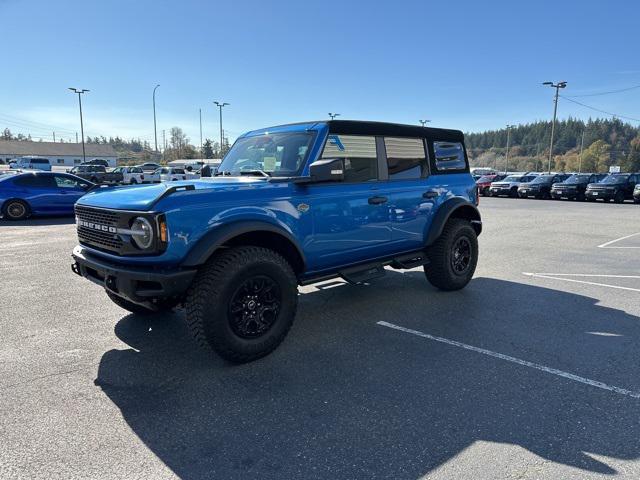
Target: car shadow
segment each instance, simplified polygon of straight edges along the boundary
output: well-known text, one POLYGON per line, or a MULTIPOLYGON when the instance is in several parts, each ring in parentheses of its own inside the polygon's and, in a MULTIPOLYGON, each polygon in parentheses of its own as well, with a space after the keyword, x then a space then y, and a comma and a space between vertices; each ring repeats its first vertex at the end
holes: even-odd
POLYGON ((372 286, 360 287, 330 281, 301 296, 296 322, 284 344, 268 357, 246 365, 230 365, 208 351, 198 348, 189 335, 181 312, 151 319, 128 314, 115 326, 115 333, 129 348, 104 353, 95 382, 115 404, 133 431, 157 457, 181 478, 416 478, 431 472, 479 441, 519 446, 550 462, 602 474, 616 474, 616 469, 596 455, 625 460, 640 459, 640 421, 637 413, 640 400, 380 326, 376 322, 385 321, 506 354, 640 392, 636 343, 640 337, 640 319, 619 310, 599 306, 594 298, 520 283, 477 277, 464 291, 444 293, 429 287, 420 271, 403 273, 392 272, 372 286))
POLYGON ((0 227, 5 226, 9 227, 24 226, 41 226, 62 225, 66 225, 75 223, 75 218, 72 214, 71 216, 62 216, 40 217, 32 217, 25 220, 13 221, 0 218, 0 227))

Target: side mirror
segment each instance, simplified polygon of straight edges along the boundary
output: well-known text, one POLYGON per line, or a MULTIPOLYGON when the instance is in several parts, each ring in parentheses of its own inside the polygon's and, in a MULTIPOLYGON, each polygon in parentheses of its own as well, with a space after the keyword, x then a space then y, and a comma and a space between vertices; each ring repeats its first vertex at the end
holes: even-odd
POLYGON ((309 166, 310 176, 308 177, 302 177, 295 183, 315 183, 337 181, 344 181, 344 159, 340 158, 333 158, 331 159, 324 159, 315 161, 309 166))

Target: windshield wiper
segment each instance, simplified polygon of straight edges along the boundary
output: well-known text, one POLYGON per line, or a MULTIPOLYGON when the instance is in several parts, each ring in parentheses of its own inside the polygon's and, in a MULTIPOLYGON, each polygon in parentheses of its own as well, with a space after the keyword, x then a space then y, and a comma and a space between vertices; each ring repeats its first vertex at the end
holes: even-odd
POLYGON ((239 170, 240 175, 254 175, 258 174, 262 176, 267 178, 271 176, 270 174, 262 170, 258 169, 248 169, 244 170, 239 170))

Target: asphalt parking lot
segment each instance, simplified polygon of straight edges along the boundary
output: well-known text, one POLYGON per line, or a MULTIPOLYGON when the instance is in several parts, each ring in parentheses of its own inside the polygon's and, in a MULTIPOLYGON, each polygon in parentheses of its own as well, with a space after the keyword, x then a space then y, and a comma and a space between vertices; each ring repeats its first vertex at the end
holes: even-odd
POLYGON ((484 221, 479 265, 474 279, 463 292, 443 293, 429 287, 421 271, 393 272, 370 286, 351 286, 337 280, 302 288, 297 320, 283 345, 268 358, 236 367, 197 347, 188 334, 180 312, 151 320, 132 315, 111 303, 99 288, 72 274, 69 265, 75 238, 73 219, 44 219, 0 224, 0 478, 271 478, 276 479, 401 478, 528 479, 640 478, 640 206, 483 198, 480 206, 484 221))

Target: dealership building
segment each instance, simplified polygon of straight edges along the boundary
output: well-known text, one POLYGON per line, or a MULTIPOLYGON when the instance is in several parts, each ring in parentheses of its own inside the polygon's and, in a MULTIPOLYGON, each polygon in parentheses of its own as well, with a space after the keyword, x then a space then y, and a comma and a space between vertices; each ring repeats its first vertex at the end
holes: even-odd
MULTIPOLYGON (((0 164, 8 164, 10 160, 20 157, 27 156, 35 156, 48 158, 52 166, 61 166, 72 167, 83 162, 82 148, 82 144, 78 143, 64 143, 6 140, 0 140, 0 164)), ((117 155, 111 145, 95 144, 85 144, 86 160, 99 159, 105 159, 112 168, 116 166, 117 155)))

